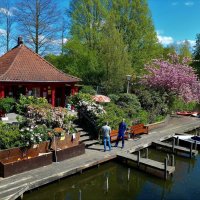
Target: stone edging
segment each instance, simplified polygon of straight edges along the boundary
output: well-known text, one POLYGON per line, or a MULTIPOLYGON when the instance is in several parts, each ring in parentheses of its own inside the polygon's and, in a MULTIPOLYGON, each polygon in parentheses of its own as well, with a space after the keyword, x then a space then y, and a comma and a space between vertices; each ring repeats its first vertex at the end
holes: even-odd
POLYGON ((170 115, 167 115, 165 119, 162 121, 150 124, 145 125, 149 127, 149 131, 157 128, 160 128, 168 124, 170 117, 170 115))

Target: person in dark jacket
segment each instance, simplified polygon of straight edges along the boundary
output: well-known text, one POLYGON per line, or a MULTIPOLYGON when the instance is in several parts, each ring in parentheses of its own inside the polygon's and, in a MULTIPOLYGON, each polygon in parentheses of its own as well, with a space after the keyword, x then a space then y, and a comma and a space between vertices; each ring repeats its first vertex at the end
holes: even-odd
POLYGON ((116 148, 118 145, 118 143, 121 138, 122 140, 122 148, 124 148, 124 135, 126 131, 127 127, 126 122, 125 124, 125 119, 123 119, 121 123, 120 121, 118 132, 118 135, 117 140, 115 146, 116 148))

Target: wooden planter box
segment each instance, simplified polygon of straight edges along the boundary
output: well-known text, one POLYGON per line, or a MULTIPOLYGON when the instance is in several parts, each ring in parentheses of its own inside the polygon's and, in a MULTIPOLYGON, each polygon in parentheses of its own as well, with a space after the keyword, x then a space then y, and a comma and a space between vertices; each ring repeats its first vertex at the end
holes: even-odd
POLYGON ((52 141, 51 146, 50 148, 54 150, 60 150, 65 149, 71 147, 77 146, 79 144, 80 134, 81 133, 76 133, 75 136, 75 138, 73 138, 72 134, 68 135, 66 135, 62 138, 63 137, 59 138, 61 137, 54 137, 52 141))
POLYGON ((53 161, 56 162, 56 161, 60 161, 74 157, 85 153, 85 145, 83 144, 79 144, 80 134, 81 133, 76 133, 74 139, 72 135, 67 135, 63 138, 57 138, 56 136, 52 142, 51 147, 53 154, 53 161))
POLYGON ((49 143, 47 142, 43 142, 43 143, 36 145, 32 148, 27 148, 29 149, 23 148, 16 148, 4 150, 0 151, 0 176, 3 177, 7 177, 16 174, 26 171, 34 169, 40 167, 48 165, 52 163, 52 152, 48 152, 48 147, 49 143))
POLYGON ((52 156, 53 154, 53 161, 56 162, 62 161, 67 159, 75 157, 81 155, 85 153, 85 144, 81 143, 83 144, 79 144, 75 146, 59 150, 55 151, 54 149, 52 156))

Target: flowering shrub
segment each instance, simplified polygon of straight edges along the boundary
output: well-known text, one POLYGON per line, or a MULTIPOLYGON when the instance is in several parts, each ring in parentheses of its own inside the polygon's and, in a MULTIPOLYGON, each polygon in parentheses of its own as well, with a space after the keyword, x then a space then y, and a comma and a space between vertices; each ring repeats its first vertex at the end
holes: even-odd
POLYGON ((188 65, 188 59, 186 58, 181 59, 176 55, 171 55, 169 60, 166 61, 161 59, 162 60, 154 60, 151 65, 146 66, 146 68, 149 73, 150 74, 143 76, 144 80, 141 82, 148 86, 162 90, 164 89, 165 91, 170 92, 179 96, 185 101, 187 102, 194 101, 198 101, 199 103, 200 97, 200 83, 195 72, 193 68, 188 65))
POLYGON ((26 126, 29 127, 34 127, 39 124, 45 124, 48 126, 46 127, 53 128, 58 127, 66 129, 68 128, 68 123, 69 125, 70 121, 74 119, 74 117, 68 114, 67 110, 66 109, 61 107, 57 107, 53 108, 54 107, 45 108, 35 105, 31 105, 27 107, 27 112, 25 115, 26 119, 27 117, 26 126))
POLYGON ((16 106, 16 109, 18 113, 23 115, 24 114, 27 112, 27 107, 30 105, 37 105, 38 107, 47 108, 51 107, 51 106, 48 102, 46 98, 39 98, 32 96, 28 96, 28 97, 21 94, 19 101, 16 106))
POLYGON ((81 106, 79 102, 81 101, 90 102, 91 102, 91 103, 95 101, 93 100, 91 95, 89 94, 82 93, 78 93, 72 96, 70 96, 69 101, 70 104, 74 105, 76 109, 80 109, 82 105, 81 106))
POLYGON ((34 127, 28 128, 30 127, 23 128, 20 130, 21 136, 21 145, 24 147, 28 147, 34 144, 37 144, 47 140, 48 138, 48 133, 47 135, 48 130, 46 126, 47 125, 41 125, 37 126, 37 125, 34 127))
POLYGON ((79 101, 78 104, 78 106, 81 110, 82 111, 86 113, 87 113, 88 116, 94 119, 101 115, 105 113, 105 111, 103 107, 103 106, 100 105, 93 102, 81 101, 79 101))

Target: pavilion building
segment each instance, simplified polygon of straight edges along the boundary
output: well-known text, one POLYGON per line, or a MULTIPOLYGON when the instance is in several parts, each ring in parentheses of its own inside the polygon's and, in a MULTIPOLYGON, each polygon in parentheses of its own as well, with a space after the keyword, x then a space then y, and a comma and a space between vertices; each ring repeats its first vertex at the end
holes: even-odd
POLYGON ((45 97, 52 106, 65 106, 66 98, 71 95, 74 95, 78 90, 77 83, 81 81, 79 78, 66 74, 55 67, 40 56, 24 45, 21 37, 19 37, 17 46, 0 57, 0 98, 9 97, 19 98, 20 94, 27 95, 25 96, 45 97))

